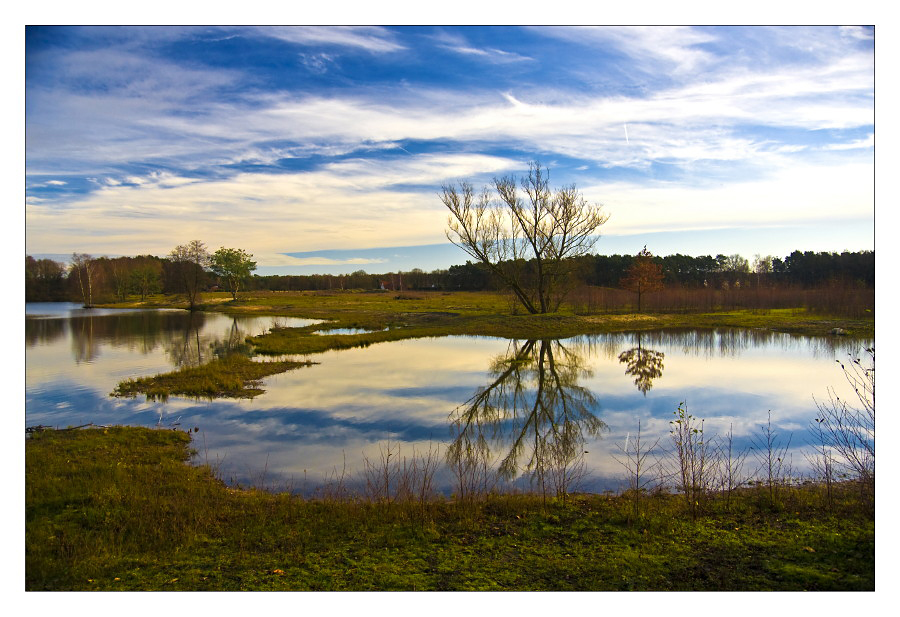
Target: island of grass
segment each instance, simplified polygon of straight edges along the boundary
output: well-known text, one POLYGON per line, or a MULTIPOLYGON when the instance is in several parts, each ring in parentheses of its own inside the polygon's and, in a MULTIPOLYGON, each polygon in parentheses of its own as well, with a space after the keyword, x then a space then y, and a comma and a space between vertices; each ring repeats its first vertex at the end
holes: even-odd
POLYGON ((201 366, 185 367, 175 371, 148 377, 126 380, 119 383, 111 395, 118 397, 132 397, 143 393, 149 400, 165 400, 170 396, 177 395, 200 398, 252 398, 265 392, 259 387, 261 380, 265 377, 305 366, 310 366, 313 362, 287 361, 255 362, 245 356, 231 355, 223 358, 217 358, 201 366))
POLYGON ((487 494, 464 500, 434 495, 378 500, 342 495, 312 499, 251 489, 227 488, 206 466, 189 466, 191 436, 181 431, 128 427, 75 430, 42 430, 26 440, 25 583, 26 590, 584 590, 875 590, 875 517, 851 483, 841 483, 827 499, 824 486, 781 486, 774 501, 764 487, 742 490, 726 500, 712 496, 700 512, 689 512, 681 495, 662 493, 642 496, 638 515, 631 495, 572 495, 549 498, 525 494, 487 494))

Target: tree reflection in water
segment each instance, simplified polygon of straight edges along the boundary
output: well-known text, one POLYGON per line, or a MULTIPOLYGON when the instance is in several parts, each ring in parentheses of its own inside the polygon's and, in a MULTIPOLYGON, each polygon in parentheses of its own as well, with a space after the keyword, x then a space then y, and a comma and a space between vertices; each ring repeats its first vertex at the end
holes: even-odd
POLYGON ((222 336, 214 333, 204 332, 205 318, 201 312, 191 312, 184 322, 179 336, 172 336, 165 346, 168 357, 175 366, 180 367, 199 366, 208 362, 214 358, 221 358, 234 354, 240 354, 248 357, 252 355, 252 349, 246 342, 247 333, 240 328, 237 317, 232 317, 232 322, 228 330, 222 336))
POLYGON ((664 366, 665 353, 643 348, 641 344, 641 335, 637 334, 638 345, 619 354, 618 361, 626 364, 626 374, 630 375, 635 377, 634 382, 637 387, 644 395, 651 389, 653 380, 661 377, 664 366))
POLYGON ((491 366, 492 382, 477 392, 451 414, 455 438, 448 449, 447 459, 456 476, 457 494, 461 498, 491 489, 490 468, 498 461, 497 473, 502 480, 514 480, 521 471, 545 496, 551 491, 563 497, 585 473, 583 462, 585 435, 595 436, 607 427, 593 412, 600 406, 593 394, 578 383, 580 378, 592 376, 583 357, 556 340, 511 341, 508 352, 495 358, 491 366))

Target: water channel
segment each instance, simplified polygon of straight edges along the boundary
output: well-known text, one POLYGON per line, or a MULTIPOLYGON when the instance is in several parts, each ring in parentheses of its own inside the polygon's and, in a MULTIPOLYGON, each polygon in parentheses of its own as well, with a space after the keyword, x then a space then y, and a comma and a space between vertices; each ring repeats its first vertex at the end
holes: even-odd
MULTIPOLYGON (((672 330, 587 336, 560 340, 514 341, 496 338, 452 336, 393 342, 311 356, 318 364, 266 378, 261 396, 248 400, 197 400, 175 397, 163 402, 109 396, 119 381, 194 365, 227 353, 252 353, 243 339, 275 327, 300 327, 315 320, 152 310, 84 310, 73 304, 26 304, 26 425, 72 426, 93 423, 200 429, 194 435, 197 462, 215 465, 223 479, 309 493, 338 477, 362 485, 367 466, 384 458, 434 452, 443 464, 455 454, 480 450, 511 486, 526 488, 536 467, 556 456, 576 460, 581 470, 577 489, 590 491, 619 490, 624 486, 624 470, 616 458, 641 426, 642 438, 666 446, 673 413, 683 401, 691 414, 704 419, 707 434, 733 432, 736 448, 748 448, 767 418, 786 447, 794 475, 807 473, 808 428, 830 387, 841 397, 853 397, 835 360, 843 360, 873 343, 842 337, 803 337, 758 330, 672 330)), ((454 486, 451 472, 443 468, 435 475, 435 489, 449 493, 454 486)), ((748 456, 749 472, 756 465, 748 456)))

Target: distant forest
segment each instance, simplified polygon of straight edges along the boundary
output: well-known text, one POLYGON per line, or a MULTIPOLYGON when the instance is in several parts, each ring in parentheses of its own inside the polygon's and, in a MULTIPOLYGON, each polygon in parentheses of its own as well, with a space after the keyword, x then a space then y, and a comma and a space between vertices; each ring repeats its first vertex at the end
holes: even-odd
MULTIPOLYGON (((651 258, 661 267, 665 289, 698 289, 733 290, 744 288, 781 288, 808 289, 828 287, 875 289, 875 256, 873 251, 832 253, 794 251, 783 259, 757 256, 752 263, 738 255, 724 255, 695 257, 678 254, 651 258)), ((481 265, 469 262, 429 272, 418 269, 403 272, 369 273, 362 270, 343 275, 318 274, 306 275, 252 275, 242 288, 247 291, 374 290, 415 291, 419 290, 472 291, 496 289, 495 283, 481 265)), ((167 258, 153 256, 92 258, 94 297, 96 302, 113 302, 137 295, 143 297, 156 293, 177 294, 183 291, 176 265, 167 258)), ((48 259, 36 259, 26 255, 25 272, 26 301, 79 301, 82 297, 78 278, 66 264, 48 259)), ((636 258, 631 255, 589 255, 578 259, 576 287, 621 289, 621 283, 636 258)), ((224 288, 223 283, 211 271, 207 276, 206 291, 224 288)))

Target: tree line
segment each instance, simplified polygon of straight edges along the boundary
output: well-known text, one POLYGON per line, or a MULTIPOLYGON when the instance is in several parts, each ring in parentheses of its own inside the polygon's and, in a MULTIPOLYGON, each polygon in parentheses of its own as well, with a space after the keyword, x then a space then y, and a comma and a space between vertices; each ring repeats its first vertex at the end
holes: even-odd
POLYGON ((185 294, 192 309, 198 304, 200 291, 226 289, 235 297, 256 266, 250 254, 241 249, 223 247, 211 254, 201 241, 197 240, 178 246, 166 257, 143 255, 132 257, 97 257, 74 252, 68 264, 50 259, 37 259, 27 254, 25 261, 25 282, 26 302, 78 301, 89 307, 97 303, 124 301, 129 297, 138 296, 142 301, 152 294, 185 294))
MULTIPOLYGON (((661 270, 664 286, 680 288, 768 286, 813 288, 837 283, 870 288, 875 285, 875 256, 873 251, 845 252, 802 252, 798 250, 783 258, 756 257, 752 263, 739 255, 693 256, 679 254, 649 257, 661 270)), ((369 273, 362 269, 349 274, 273 275, 253 275, 237 283, 238 288, 250 291, 377 290, 455 290, 476 291, 500 289, 500 285, 482 265, 469 262, 427 272, 417 268, 403 272, 369 273)), ((184 273, 186 266, 167 257, 143 255, 134 257, 90 257, 93 302, 121 301, 134 296, 144 299, 151 294, 185 294, 184 273)), ((83 301, 78 272, 86 279, 83 262, 74 268, 62 262, 26 256, 25 273, 26 301, 83 301)), ((609 255, 591 254, 573 259, 576 283, 596 287, 625 288, 622 283, 640 255, 609 255)), ((228 282, 205 267, 201 290, 228 289, 228 282)))

